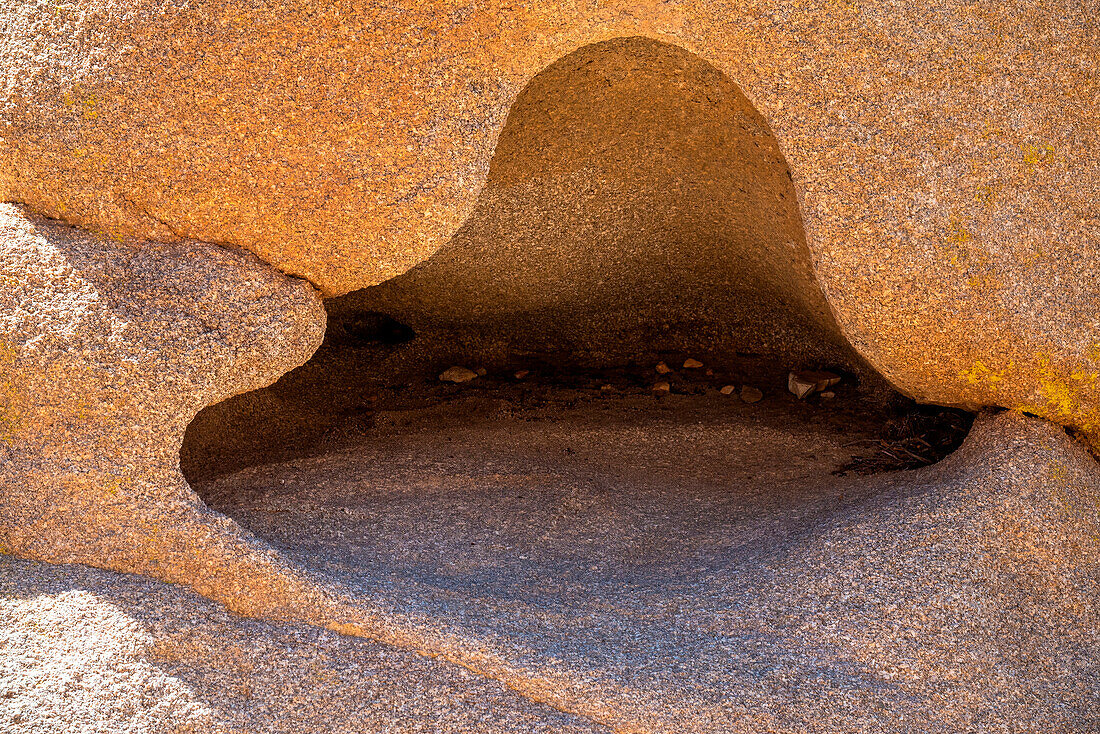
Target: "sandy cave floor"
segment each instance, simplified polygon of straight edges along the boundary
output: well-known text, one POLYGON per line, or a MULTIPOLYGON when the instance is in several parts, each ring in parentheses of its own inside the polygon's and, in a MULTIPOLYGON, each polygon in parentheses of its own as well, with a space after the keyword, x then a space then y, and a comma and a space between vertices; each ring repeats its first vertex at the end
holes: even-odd
MULTIPOLYGON (((1100 720, 1099 672, 1093 607, 997 574, 998 558, 1014 555, 1019 541, 990 523, 1033 482, 1036 442, 1000 428, 933 468, 868 476, 835 474, 880 437, 880 417, 837 402, 800 402, 774 391, 754 406, 714 393, 666 396, 598 389, 556 391, 527 406, 471 389, 432 405, 377 413, 368 429, 349 431, 319 455, 241 470, 195 486, 202 498, 303 565, 355 591, 378 615, 506 660, 521 675, 567 688, 582 717, 560 713, 457 666, 372 643, 296 626, 236 619, 189 592, 144 580, 78 568, 53 568, 9 559, 1 570, 4 684, 0 704, 0 731, 160 731, 177 718, 185 731, 332 732, 447 731, 965 731, 1087 731, 1100 720), (129 728, 57 728, 58 708, 93 699, 127 721, 121 706, 139 707, 129 728), (34 674, 34 649, 59 662, 34 674), (121 695, 136 687, 156 694, 121 695)), ((1095 591, 1094 572, 1053 561, 1039 575, 1095 591)))

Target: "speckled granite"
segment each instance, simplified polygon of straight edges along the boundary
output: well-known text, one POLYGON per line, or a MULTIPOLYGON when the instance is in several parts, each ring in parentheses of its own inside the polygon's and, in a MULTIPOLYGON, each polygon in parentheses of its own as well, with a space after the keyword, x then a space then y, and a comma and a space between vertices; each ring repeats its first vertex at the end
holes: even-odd
POLYGON ((275 625, 236 617, 187 590, 136 577, 71 566, 47 565, 0 556, 0 733, 9 734, 355 734, 469 732, 484 734, 594 734, 610 730, 527 700, 495 681, 414 653, 301 625, 275 625))
POLYGON ((468 221, 438 253, 403 275, 325 303, 336 330, 365 312, 383 312, 410 326, 426 342, 449 345, 455 357, 488 366, 504 360, 560 361, 586 367, 656 362, 655 352, 689 353, 711 367, 736 361, 738 353, 768 356, 784 378, 791 367, 829 366, 876 377, 844 339, 816 281, 788 168, 764 120, 727 76, 687 50, 635 37, 591 45, 570 54, 539 74, 517 97, 497 145, 486 186, 468 221))
POLYGON ((238 244, 333 295, 379 282, 426 258, 452 236, 474 206, 511 103, 535 74, 585 44, 626 36, 645 36, 695 52, 738 85, 764 117, 790 167, 819 281, 851 344, 902 390, 925 401, 1018 408, 1095 432, 1100 421, 1100 344, 1096 314, 1098 255, 1098 29, 1094 2, 925 3, 739 2, 476 3, 244 2, 197 6, 169 0, 53 2, 18 0, 1 8, 0 195, 92 229, 164 240, 177 236, 238 244))
POLYGON ((242 471, 197 489, 213 504, 302 563, 356 590, 379 627, 405 631, 405 644, 469 664, 523 692, 627 733, 949 733, 976 731, 1087 734, 1100 726, 1100 473, 1085 447, 1048 422, 1011 413, 980 417, 963 447, 933 468, 861 478, 830 475, 853 436, 822 421, 774 422, 763 403, 711 420, 668 411, 624 410, 611 403, 536 414, 502 412, 473 420, 434 412, 322 457, 242 471))
POLYGON ((205 496, 293 556, 354 588, 361 604, 358 630, 438 659, 308 628, 235 619, 188 592, 132 577, 0 559, 0 722, 21 715, 20 734, 72 733, 82 711, 116 727, 76 730, 162 732, 168 723, 187 723, 183 731, 318 732, 614 731, 624 733, 792 734, 998 732, 1088 734, 1100 726, 1100 473, 1085 449, 1049 423, 1008 413, 980 418, 966 445, 947 461, 923 470, 864 478, 830 477, 828 467, 844 457, 851 434, 825 423, 776 421, 758 406, 745 406, 740 418, 680 421, 674 413, 616 410, 617 421, 598 418, 609 406, 586 405, 543 417, 496 415, 473 421, 433 413, 362 445, 304 461, 254 468, 199 488, 205 496))
MULTIPOLYGON (((729 730, 731 710, 714 705, 706 690, 796 697, 743 722, 748 731, 805 727, 810 715, 873 731, 884 689, 897 691, 893 729, 938 710, 946 731, 996 720, 1006 728, 1095 728, 1095 466, 1082 449, 1049 424, 1011 416, 985 425, 966 451, 917 480, 883 479, 876 500, 828 518, 773 559, 743 558, 752 588, 722 588, 723 610, 739 592, 743 616, 698 629, 751 641, 761 630, 796 635, 790 659, 692 692, 690 676, 668 688, 656 662, 595 661, 543 644, 564 618, 501 632, 508 607, 490 604, 464 622, 447 606, 396 613, 382 591, 346 578, 342 592, 306 573, 197 500, 177 471, 177 453, 186 422, 203 406, 270 382, 310 356, 324 330, 319 298, 378 283, 432 257, 474 211, 514 102, 538 73, 546 99, 570 89, 569 53, 612 40, 622 75, 635 63, 663 73, 690 51, 738 104, 706 103, 752 122, 731 144, 775 141, 750 175, 789 173, 806 241, 787 252, 783 237, 752 248, 752 231, 726 251, 763 293, 820 315, 823 301, 846 342, 899 389, 925 402, 1020 409, 1100 436, 1098 96, 1096 3, 655 2, 468 4, 228 0, 220 3, 14 0, 0 7, 0 196, 83 228, 78 230, 3 207, 0 225, 0 542, 7 551, 50 561, 85 562, 183 582, 243 613, 307 621, 442 656, 503 681, 533 699, 630 731, 729 730), (632 56, 619 39, 635 35, 667 45, 632 56), (805 639, 820 637, 840 667, 823 666, 805 639), (953 684, 981 677, 982 691, 953 684), (854 686, 861 703, 843 703, 854 686)), ((586 175, 610 191, 628 179, 612 167, 592 172, 564 146, 548 162, 520 145, 518 159, 497 161, 506 186, 527 187, 539 166, 569 166, 555 195, 582 204, 586 175)), ((676 135, 663 145, 607 135, 605 148, 653 163, 653 187, 680 178, 676 135)), ((678 237, 721 205, 704 197, 687 198, 667 227, 678 237)), ((553 244, 558 221, 549 216, 526 229, 532 246, 553 244)), ((499 225, 524 199, 485 191, 499 225)), ((616 649, 633 650, 639 637, 615 621, 616 649)), ((797 232, 790 202, 769 213, 797 232)), ((584 255, 585 231, 560 238, 584 255)), ((658 110, 673 97, 623 102, 658 110)), ((627 264, 642 281, 654 259, 627 264)))
POLYGON ((230 520, 207 509, 190 490, 179 471, 179 450, 187 423, 202 406, 266 384, 309 357, 321 340, 325 320, 319 297, 309 284, 283 276, 250 255, 188 240, 164 245, 110 240, 3 205, 0 209, 0 539, 2 551, 54 562, 79 563, 140 573, 187 584, 243 612, 280 616, 287 606, 308 608, 312 586, 230 520))

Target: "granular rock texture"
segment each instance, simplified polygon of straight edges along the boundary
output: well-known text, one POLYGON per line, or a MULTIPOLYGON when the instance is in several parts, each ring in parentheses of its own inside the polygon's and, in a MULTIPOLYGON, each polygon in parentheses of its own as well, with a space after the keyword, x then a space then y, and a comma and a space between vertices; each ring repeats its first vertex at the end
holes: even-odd
POLYGON ((502 358, 570 361, 574 366, 622 365, 654 353, 685 352, 705 359, 709 366, 734 360, 739 351, 770 357, 784 375, 794 365, 828 365, 873 374, 843 338, 815 278, 790 172, 766 123, 730 79, 698 57, 679 48, 644 39, 621 39, 584 47, 539 74, 515 100, 495 151, 486 187, 469 220, 442 250, 404 275, 326 303, 335 329, 356 324, 362 313, 383 312, 408 325, 422 339, 450 345, 457 356, 491 363, 502 358))
MULTIPOLYGON (((344 0, 135 0, 14 0, 0 5, 0 202, 0 256, 0 551, 52 562, 83 563, 186 583, 240 614, 305 621, 443 658, 530 698, 500 728, 611 727, 620 732, 1090 730, 1097 729, 1098 476, 1094 460, 1051 420, 1082 430, 1100 446, 1100 215, 1099 13, 1094 0, 908 3, 713 0, 487 3, 344 0), (873 369, 920 402, 1022 410, 982 419, 966 447, 937 468, 864 480, 807 473, 845 455, 843 436, 731 422, 718 443, 694 440, 699 423, 627 421, 523 421, 505 404, 484 426, 427 424, 341 454, 258 468, 209 482, 202 495, 248 529, 207 508, 182 480, 177 458, 186 425, 202 407, 268 384, 311 356, 326 324, 320 299, 375 286, 333 306, 353 315, 391 309, 417 329, 480 332, 483 354, 500 335, 531 347, 622 355, 642 347, 742 352, 873 369)), ((79 664, 137 671, 120 696, 153 689, 149 727, 253 726, 213 710, 142 655, 145 638, 125 613, 63 590, 60 601, 4 603, 23 650, 36 620, 89 619, 119 644, 79 664)), ((457 730, 482 717, 479 701, 446 714, 457 730)), ((399 676, 450 676, 403 660, 399 676)), ((105 721, 127 714, 93 702, 105 721)))
MULTIPOLYGON (((581 47, 619 37, 643 36, 696 53, 739 86, 759 110, 790 167, 819 281, 847 339, 898 388, 923 401, 1018 408, 1094 432, 1100 422, 1100 342, 1096 317, 1098 137, 1097 9, 1093 0, 987 3, 952 0, 940 3, 658 2, 455 4, 442 0, 380 4, 357 0, 217 3, 16 0, 0 8, 0 195, 89 228, 162 240, 180 236, 243 246, 284 271, 304 276, 330 296, 377 283, 425 259, 447 241, 472 211, 510 107, 534 75, 581 47)), ((654 149, 655 167, 668 152, 654 149)))
POLYGON ((706 398, 671 396, 659 410, 614 398, 535 410, 504 406, 473 419, 460 406, 405 416, 338 451, 296 462, 249 469, 196 488, 210 503, 299 561, 356 589, 375 619, 408 633, 407 644, 439 649, 522 690, 623 732, 915 732, 1005 731, 1086 734, 1100 726, 1100 470, 1085 448, 1051 423, 1013 413, 980 417, 964 447, 933 468, 868 477, 836 477, 829 473, 847 457, 854 434, 828 419, 831 411, 773 397, 706 417, 706 398))
POLYGON ((923 470, 864 478, 831 476, 828 470, 846 459, 853 434, 827 418, 829 410, 789 400, 805 421, 793 422, 773 397, 705 419, 689 399, 671 396, 658 411, 613 399, 539 411, 499 410, 472 420, 457 407, 403 416, 362 443, 307 460, 251 469, 198 487, 204 496, 291 555, 357 589, 367 627, 400 631, 400 644, 480 670, 486 676, 375 644, 298 627, 235 620, 188 593, 137 578, 0 560, 0 639, 5 640, 0 718, 17 711, 40 732, 70 731, 50 718, 133 691, 135 712, 114 701, 113 721, 190 723, 194 731, 315 732, 609 731, 638 733, 1035 732, 1086 734, 1100 726, 1100 588, 1100 473, 1086 450, 1050 423, 1010 413, 980 418, 966 445, 943 463, 923 470), (99 675, 109 691, 103 696, 65 682, 99 675), (502 689, 500 684, 523 696, 551 702, 564 716, 502 689))
MULTIPOLYGON (((18 206, 0 206, 0 524, 0 544, 6 552, 56 562, 76 562, 142 573, 190 585, 241 610, 275 615, 299 591, 292 571, 229 520, 208 510, 189 489, 178 470, 179 450, 187 423, 203 406, 264 385, 308 358, 321 340, 325 321, 319 298, 310 284, 285 277, 248 254, 188 240, 167 244, 113 240, 24 213, 18 206)), ((310 595, 302 593, 296 602, 308 607, 310 595)))
POLYGON ((186 590, 143 579, 71 566, 53 566, 0 557, 0 732, 7 734, 349 734, 472 732, 488 734, 595 734, 609 730, 527 700, 496 681, 481 678, 464 669, 358 638, 348 637, 302 625, 274 625, 231 616, 217 605, 186 590))

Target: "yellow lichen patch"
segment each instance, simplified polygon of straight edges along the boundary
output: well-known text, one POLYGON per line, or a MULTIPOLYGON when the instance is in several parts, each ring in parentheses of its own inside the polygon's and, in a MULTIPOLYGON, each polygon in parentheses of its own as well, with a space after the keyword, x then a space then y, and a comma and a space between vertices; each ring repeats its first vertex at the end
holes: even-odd
POLYGON ((1046 257, 1046 254, 1042 247, 1037 246, 1029 252, 1026 258, 1026 263, 1029 265, 1034 265, 1038 263, 1046 257))
POLYGON ((1024 146, 1022 154, 1023 162, 1025 170, 1029 172, 1035 171, 1038 167, 1050 163, 1053 159, 1056 151, 1052 145, 1045 143, 1040 144, 1031 144, 1024 146))
POLYGON ((986 207, 991 207, 995 201, 997 192, 997 187, 993 185, 983 185, 976 188, 974 197, 977 202, 986 207))
POLYGON ((945 240, 944 245, 950 262, 953 266, 960 267, 969 259, 970 255, 968 244, 975 239, 959 217, 952 215, 949 220, 948 227, 948 234, 945 240))
POLYGON ((968 287, 972 290, 994 290, 1000 288, 1002 285, 1001 281, 987 272, 983 271, 970 275, 967 280, 968 287))
POLYGON ((123 479, 117 475, 111 474, 104 474, 101 485, 103 492, 113 497, 117 497, 123 485, 123 479))
POLYGON ((1062 379, 1050 365, 1049 357, 1040 356, 1038 373, 1041 393, 1046 400, 1050 408, 1067 417, 1073 416, 1077 411, 1079 404, 1077 397, 1077 390, 1068 382, 1062 379))
POLYGON ((977 386, 982 385, 990 386, 995 388, 1002 382, 1007 372, 1014 368, 1015 363, 1013 362, 1003 369, 999 370, 992 369, 985 364, 980 360, 975 360, 970 369, 961 371, 961 377, 971 385, 977 386))
POLYGON ((1010 407, 1079 429, 1089 437, 1095 448, 1100 449, 1100 411, 1095 406, 1100 400, 1100 372, 1080 369, 1072 369, 1064 373, 1055 368, 1049 355, 1040 353, 1031 372, 1037 379, 1039 401, 1021 402, 1010 407))
POLYGON ((1095 386, 1098 380, 1100 380, 1100 372, 1094 371, 1076 370, 1071 373, 1071 377, 1075 382, 1082 383, 1086 383, 1090 386, 1095 386))
POLYGON ((84 109, 83 118, 87 120, 93 120, 97 119, 99 115, 95 108, 97 101, 94 95, 84 98, 82 102, 84 109))

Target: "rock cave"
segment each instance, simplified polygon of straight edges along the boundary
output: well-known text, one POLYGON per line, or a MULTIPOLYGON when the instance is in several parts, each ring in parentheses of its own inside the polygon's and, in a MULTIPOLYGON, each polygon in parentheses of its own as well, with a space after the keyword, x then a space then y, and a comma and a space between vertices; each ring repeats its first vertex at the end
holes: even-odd
MULTIPOLYGON (((562 10, 554 3, 494 9, 399 3, 385 11, 348 2, 220 6, 140 2, 128 13, 88 0, 37 13, 31 0, 0 10, 0 56, 9 71, 0 102, 0 321, 0 671, 3 732, 680 732, 1093 731, 1100 723, 1100 473, 1096 465, 1100 326, 1086 292, 1098 257, 1095 236, 1095 128, 1074 116, 1019 124, 1019 105, 996 106, 955 56, 935 56, 923 28, 1001 81, 1021 73, 987 39, 1033 26, 1033 11, 1015 4, 996 17, 956 8, 952 23, 915 9, 724 10, 682 3, 562 10), (1059 194, 1059 182, 1080 173, 1080 191, 1059 194)), ((1091 31, 1044 26, 1067 52, 1049 70, 1080 102, 1096 87, 1085 61, 1091 31)))

